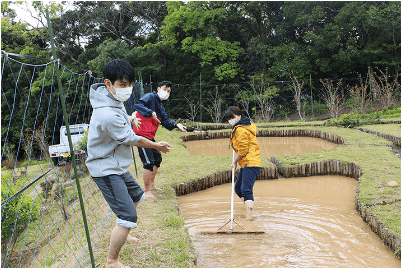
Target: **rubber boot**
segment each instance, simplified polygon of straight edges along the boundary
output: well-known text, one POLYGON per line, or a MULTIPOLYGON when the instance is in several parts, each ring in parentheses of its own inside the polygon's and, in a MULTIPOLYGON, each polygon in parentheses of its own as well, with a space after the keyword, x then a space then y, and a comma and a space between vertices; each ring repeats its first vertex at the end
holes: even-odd
POLYGON ((246 219, 247 221, 251 221, 252 219, 252 212, 254 204, 254 201, 252 200, 247 200, 245 201, 246 215, 246 219))

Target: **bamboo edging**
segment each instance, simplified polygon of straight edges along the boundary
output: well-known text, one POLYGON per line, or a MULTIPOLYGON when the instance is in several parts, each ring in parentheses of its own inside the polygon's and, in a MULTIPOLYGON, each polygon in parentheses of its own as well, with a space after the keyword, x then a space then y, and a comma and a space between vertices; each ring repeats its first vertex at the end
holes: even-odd
POLYGON ((395 148, 401 148, 401 137, 399 137, 391 135, 385 134, 378 132, 369 130, 362 128, 357 128, 357 130, 370 134, 372 134, 383 138, 392 142, 395 148))
MULTIPOLYGON (((363 175, 362 169, 354 163, 338 160, 327 160, 291 166, 284 166, 276 157, 271 157, 271 161, 276 167, 263 167, 261 172, 256 180, 267 180, 278 179, 280 175, 287 178, 294 177, 302 177, 322 175, 339 175, 353 178, 359 181, 363 175)), ((393 252, 396 257, 401 258, 401 239, 383 225, 379 219, 377 219, 369 209, 369 206, 362 203, 359 198, 359 185, 358 188, 355 203, 355 208, 360 214, 362 218, 393 252)), ((196 192, 219 185, 231 182, 231 170, 226 170, 194 180, 172 186, 178 196, 184 195, 196 192)), ((346 144, 348 141, 337 135, 325 132, 305 129, 275 130, 267 130, 263 129, 258 131, 257 136, 260 137, 314 137, 338 144, 346 144)), ((207 131, 199 134, 189 135, 181 137, 184 142, 198 140, 230 138, 230 132, 211 132, 207 131)), ((385 138, 391 140, 395 146, 400 147, 401 142, 401 138, 395 136, 398 140, 393 140, 387 134, 385 138)), ((239 171, 234 172, 237 178, 239 171)), ((370 132, 378 135, 377 132, 370 132)))

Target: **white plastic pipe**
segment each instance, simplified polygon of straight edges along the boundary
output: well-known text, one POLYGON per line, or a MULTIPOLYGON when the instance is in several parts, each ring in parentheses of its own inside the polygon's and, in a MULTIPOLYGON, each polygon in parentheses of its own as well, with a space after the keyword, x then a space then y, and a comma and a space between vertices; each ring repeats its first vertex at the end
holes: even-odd
MULTIPOLYGON (((233 216, 234 200, 234 177, 235 171, 233 167, 232 169, 232 184, 231 201, 231 225, 230 229, 232 232, 233 228, 233 221, 234 223, 233 216)), ((235 152, 233 148, 233 163, 235 159, 235 152)))

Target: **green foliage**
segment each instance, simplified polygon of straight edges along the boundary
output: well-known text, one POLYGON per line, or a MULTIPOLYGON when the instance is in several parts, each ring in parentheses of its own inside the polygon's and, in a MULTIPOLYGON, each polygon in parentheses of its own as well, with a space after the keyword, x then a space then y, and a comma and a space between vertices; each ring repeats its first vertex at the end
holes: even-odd
POLYGON ((84 129, 84 133, 82 137, 78 142, 77 144, 79 149, 84 150, 86 153, 87 151, 88 135, 89 129, 85 130, 84 129))
MULTIPOLYGON (((2 213, 1 237, 2 243, 7 243, 10 238, 13 237, 13 240, 16 240, 20 234, 24 231, 28 224, 36 220, 39 212, 39 207, 27 193, 21 194, 6 205, 5 206, 2 213)), ((11 178, 9 173, 2 175, 1 186, 1 198, 3 202, 8 198, 14 195, 24 185, 24 181, 22 180, 15 182, 16 183, 11 182, 11 178)))
POLYGON ((1 20, 1 49, 7 52, 33 56, 38 57, 47 57, 49 52, 45 50, 46 45, 44 39, 47 33, 42 29, 38 29, 28 30, 28 24, 19 22, 13 23, 10 18, 2 17, 1 20))
POLYGON ((401 117, 401 107, 386 110, 376 111, 371 113, 361 114, 351 112, 351 113, 342 115, 337 119, 330 119, 325 122, 325 126, 354 127, 359 126, 363 124, 374 124, 379 123, 381 119, 388 118, 396 118, 401 117))
POLYGON ((314 102, 313 105, 307 102, 304 108, 306 116, 307 115, 321 115, 327 112, 329 108, 328 105, 324 104, 325 103, 314 102))
POLYGON ((162 29, 162 34, 165 38, 163 42, 167 43, 179 53, 184 53, 187 55, 195 55, 199 60, 200 65, 195 68, 201 68, 202 73, 206 73, 205 78, 209 80, 214 79, 221 81, 233 79, 239 74, 239 66, 237 61, 240 55, 243 50, 240 46, 239 42, 233 42, 222 39, 215 27, 219 25, 226 19, 227 13, 226 9, 202 2, 190 2, 186 5, 175 2, 167 2, 167 6, 168 14, 165 19, 162 29), (202 71, 206 69, 206 72, 202 71))
POLYGON ((121 40, 115 40, 109 39, 105 41, 100 45, 96 49, 98 57, 88 62, 88 67, 89 65, 90 70, 93 70, 101 72, 105 64, 110 60, 116 58, 120 58, 128 61, 127 56, 129 49, 129 47, 127 43, 121 40))
POLYGON ((275 60, 270 68, 268 74, 271 77, 286 78, 290 72, 296 73, 299 78, 305 78, 309 76, 309 74, 314 73, 312 70, 313 65, 311 62, 312 59, 305 53, 306 50, 310 50, 310 48, 305 48, 300 44, 293 42, 292 43, 280 45, 275 47, 271 49, 270 57, 275 60))
POLYGON ((36 160, 27 160, 25 161, 18 166, 19 167, 27 167, 29 165, 38 165, 40 163, 45 163, 49 162, 46 160, 40 161, 40 162, 36 160))
POLYGON ((325 123, 326 126, 332 126, 347 127, 347 128, 351 127, 351 128, 362 125, 360 118, 355 114, 353 113, 349 113, 351 114, 345 114, 336 119, 328 119, 325 123))

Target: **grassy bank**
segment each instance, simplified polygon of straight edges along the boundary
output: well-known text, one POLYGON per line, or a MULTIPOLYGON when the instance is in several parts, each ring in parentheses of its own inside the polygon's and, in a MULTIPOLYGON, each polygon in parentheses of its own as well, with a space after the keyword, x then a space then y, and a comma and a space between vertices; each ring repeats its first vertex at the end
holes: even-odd
POLYGON ((384 124, 382 125, 364 125, 359 128, 361 128, 372 131, 379 132, 385 134, 401 137, 401 124, 384 124))

